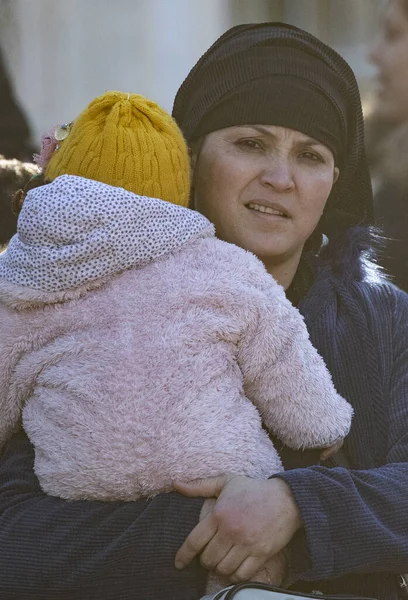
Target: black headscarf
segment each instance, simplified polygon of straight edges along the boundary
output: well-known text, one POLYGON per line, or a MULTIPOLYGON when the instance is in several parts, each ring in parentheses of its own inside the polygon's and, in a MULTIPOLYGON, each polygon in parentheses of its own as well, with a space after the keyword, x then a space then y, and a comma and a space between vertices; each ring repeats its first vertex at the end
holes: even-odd
POLYGON ((188 142, 211 131, 239 124, 261 124, 280 125, 301 131, 314 137, 331 148, 340 169, 340 176, 333 188, 316 231, 332 238, 355 225, 372 224, 372 191, 364 147, 364 129, 360 95, 353 72, 345 60, 332 49, 310 34, 293 26, 280 23, 238 25, 224 33, 197 62, 179 89, 174 102, 173 114, 188 142))

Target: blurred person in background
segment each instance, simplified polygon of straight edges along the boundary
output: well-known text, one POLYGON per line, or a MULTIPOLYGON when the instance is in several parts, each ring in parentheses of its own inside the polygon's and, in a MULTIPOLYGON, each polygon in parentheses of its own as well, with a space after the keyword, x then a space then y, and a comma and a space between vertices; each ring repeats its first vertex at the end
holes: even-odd
POLYGON ((384 4, 380 17, 380 31, 369 53, 369 58, 378 69, 375 112, 366 122, 366 138, 367 152, 373 180, 374 194, 374 211, 376 224, 382 228, 387 241, 381 262, 391 276, 394 283, 403 290, 408 291, 408 0, 388 0, 384 4))
POLYGON ((12 210, 12 199, 14 194, 18 189, 23 188, 30 179, 40 171, 35 164, 25 162, 15 159, 8 159, 0 154, 0 251, 5 248, 12 236, 16 233, 17 223, 17 217, 12 210))
POLYGON ((24 161, 30 161, 32 156, 33 150, 30 139, 30 130, 25 116, 16 100, 5 64, 0 49, 0 154, 7 158, 15 158, 24 161))
MULTIPOLYGON (((355 418, 344 444, 343 464, 308 464, 302 451, 286 459, 278 443, 286 471, 268 480, 226 476, 193 484, 177 484, 183 495, 173 492, 133 502, 66 501, 43 493, 33 469, 35 451, 23 431, 16 431, 0 457, 0 597, 19 600, 38 598, 45 600, 195 600, 204 593, 208 569, 214 569, 234 582, 252 578, 266 561, 276 565, 271 581, 280 585, 287 570, 296 590, 319 590, 324 594, 352 594, 387 600, 397 600, 399 574, 408 571, 408 298, 404 292, 382 280, 369 259, 375 241, 368 226, 372 223, 372 192, 364 145, 364 128, 358 87, 349 65, 331 48, 303 30, 275 23, 241 25, 223 34, 193 68, 176 96, 173 113, 192 151, 192 206, 214 223, 218 237, 254 253, 286 291, 287 296, 303 315, 312 341, 330 369, 336 389, 354 406, 355 418)), ((108 326, 105 343, 111 343, 108 326)))

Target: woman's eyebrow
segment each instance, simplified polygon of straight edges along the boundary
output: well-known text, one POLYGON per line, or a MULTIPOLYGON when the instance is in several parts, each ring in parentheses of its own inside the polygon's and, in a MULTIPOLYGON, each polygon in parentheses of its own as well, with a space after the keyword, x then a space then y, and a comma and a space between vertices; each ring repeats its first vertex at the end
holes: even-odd
MULTIPOLYGON (((300 145, 318 146, 322 146, 323 144, 317 140, 308 136, 305 136, 296 142, 300 145)), ((249 125, 248 127, 253 129, 267 136, 277 139, 279 137, 268 129, 262 126, 258 125, 249 125)))
POLYGON ((299 140, 299 144, 301 145, 316 146, 324 146, 324 144, 313 138, 307 137, 306 137, 301 140, 299 140))

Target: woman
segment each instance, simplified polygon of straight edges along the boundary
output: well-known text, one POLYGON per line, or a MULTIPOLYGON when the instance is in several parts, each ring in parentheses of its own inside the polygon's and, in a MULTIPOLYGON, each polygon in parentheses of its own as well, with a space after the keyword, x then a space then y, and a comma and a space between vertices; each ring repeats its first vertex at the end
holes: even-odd
POLYGON ((408 292, 408 244, 407 240, 408 218, 408 178, 407 174, 408 154, 408 0, 388 0, 381 13, 379 34, 371 49, 369 57, 378 70, 378 89, 375 112, 367 123, 367 146, 375 193, 374 200, 374 209, 376 221, 384 230, 385 234, 389 240, 383 263, 396 285, 408 292))
POLYGON ((355 420, 344 451, 353 470, 323 466, 296 468, 268 481, 226 477, 193 486, 178 485, 184 493, 208 496, 208 501, 172 493, 145 502, 108 504, 88 502, 68 502, 42 495, 32 471, 32 448, 21 432, 10 441, 0 463, 0 595, 9 598, 55 598, 196 599, 205 590, 205 573, 197 559, 181 570, 173 566, 176 553, 192 530, 192 535, 177 555, 177 567, 183 567, 208 543, 200 560, 237 580, 252 575, 268 560, 270 578, 280 581, 284 568, 282 549, 289 561, 289 574, 299 588, 311 581, 312 588, 339 593, 357 593, 389 600, 397 598, 397 574, 408 569, 408 442, 406 434, 408 422, 408 302, 405 294, 378 280, 367 259, 371 239, 359 225, 371 222, 371 192, 363 145, 363 125, 358 91, 352 71, 334 51, 301 30, 277 24, 239 26, 224 34, 197 64, 178 92, 173 113, 191 144, 195 206, 214 221, 219 236, 256 253, 303 313, 313 342, 331 370, 336 387, 355 407, 355 420), (211 496, 220 496, 214 508, 211 496))
POLYGON ((253 577, 262 562, 289 545, 290 572, 295 579, 336 580, 312 585, 322 591, 358 593, 384 598, 395 594, 396 577, 386 571, 406 570, 408 539, 396 525, 398 512, 395 487, 390 491, 390 480, 407 475, 407 465, 381 465, 406 460, 403 440, 393 423, 399 411, 405 411, 408 388, 407 356, 406 297, 387 286, 367 283, 367 272, 357 258, 362 249, 358 231, 350 226, 370 221, 371 195, 364 155, 358 94, 353 75, 340 57, 309 36, 290 27, 264 25, 234 28, 219 39, 189 74, 175 98, 174 114, 194 151, 193 158, 196 207, 213 221, 220 236, 257 253, 303 312, 313 341, 326 360, 338 389, 353 403, 357 415, 344 449, 354 471, 316 467, 292 470, 267 483, 239 479, 211 481, 193 486, 178 486, 185 493, 212 496, 222 493, 216 506, 190 536, 176 558, 180 567, 201 550, 203 564, 237 580, 253 577), (401 323, 403 336, 391 339, 384 335, 392 313, 401 323), (314 272, 306 248, 314 245, 319 254, 314 272), (385 366, 391 345, 396 363, 390 371, 385 366), (322 232, 330 238, 327 247, 319 250, 322 232), (282 214, 268 215, 258 209, 269 206, 282 214), (405 551, 391 544, 397 533, 405 551), (318 194, 333 176, 323 201, 318 194), (236 513, 242 515, 237 532, 236 513))

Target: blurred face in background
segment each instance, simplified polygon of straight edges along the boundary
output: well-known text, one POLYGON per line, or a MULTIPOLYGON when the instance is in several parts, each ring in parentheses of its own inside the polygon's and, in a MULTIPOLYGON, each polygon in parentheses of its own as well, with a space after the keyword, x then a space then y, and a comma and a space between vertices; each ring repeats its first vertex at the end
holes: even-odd
POLYGON ((408 121, 408 0, 390 0, 385 3, 380 19, 380 32, 369 54, 370 61, 378 68, 378 82, 377 113, 383 118, 397 124, 408 121))

